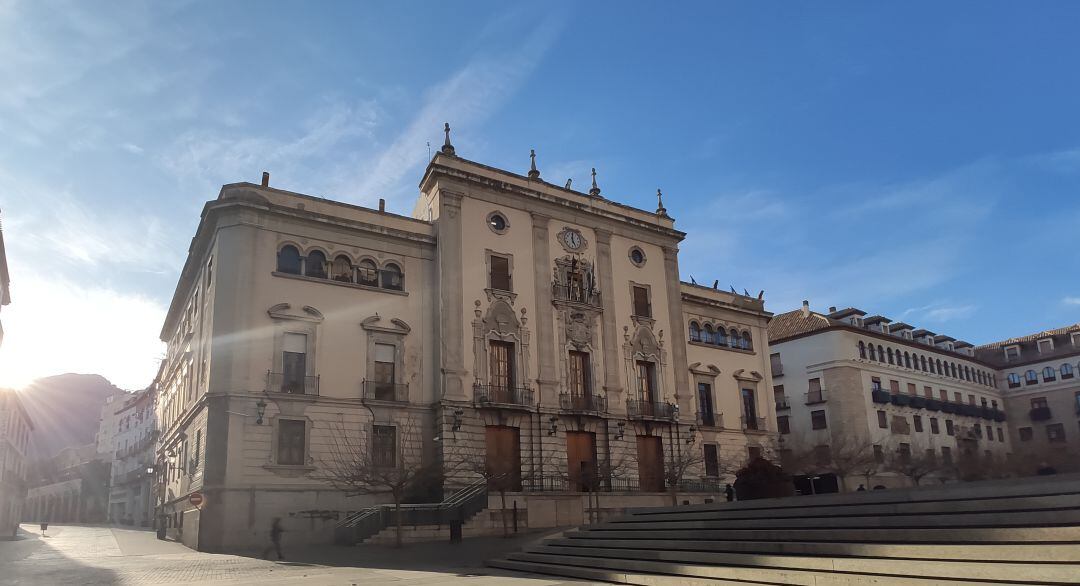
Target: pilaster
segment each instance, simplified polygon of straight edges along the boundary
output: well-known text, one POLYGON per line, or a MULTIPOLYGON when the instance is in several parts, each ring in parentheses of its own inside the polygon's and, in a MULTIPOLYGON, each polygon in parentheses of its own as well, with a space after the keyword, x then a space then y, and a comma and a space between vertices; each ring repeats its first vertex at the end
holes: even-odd
POLYGON ((463 328, 462 240, 461 194, 440 190, 439 195, 441 209, 438 224, 438 248, 440 311, 440 349, 443 399, 466 400, 463 378, 466 373, 462 349, 465 343, 463 328))
POLYGON ((664 246, 663 249, 666 287, 668 300, 669 320, 671 330, 669 338, 671 346, 672 366, 676 386, 674 396, 681 412, 689 416, 694 413, 692 397, 689 387, 689 381, 686 342, 682 326, 683 319, 682 315, 681 290, 677 256, 679 250, 673 246, 664 246))
POLYGON ((615 308, 614 301, 615 296, 611 248, 611 231, 597 227, 594 231, 596 237, 597 253, 597 267, 602 295, 602 339, 604 363, 604 389, 607 394, 616 394, 608 397, 610 406, 612 401, 618 402, 621 398, 617 395, 623 391, 620 381, 619 366, 620 361, 619 354, 620 346, 617 333, 615 308))
POLYGON ((539 392, 538 401, 550 403, 557 400, 557 387, 554 332, 552 314, 552 302, 551 263, 549 247, 549 217, 538 213, 532 213, 532 238, 536 309, 536 346, 538 350, 538 366, 537 381, 539 392))

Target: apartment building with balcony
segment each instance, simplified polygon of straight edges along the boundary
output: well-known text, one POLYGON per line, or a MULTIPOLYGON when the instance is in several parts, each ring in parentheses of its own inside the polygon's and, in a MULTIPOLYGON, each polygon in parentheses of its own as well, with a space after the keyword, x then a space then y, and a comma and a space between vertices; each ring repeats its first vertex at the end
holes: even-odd
POLYGON ((108 519, 113 523, 149 527, 153 522, 156 496, 154 492, 154 473, 157 437, 156 388, 152 386, 144 390, 124 396, 122 401, 114 401, 107 404, 112 406, 113 415, 102 420, 116 426, 111 440, 115 450, 111 454, 109 505, 108 519))
POLYGON ((1080 458, 1080 336, 1080 324, 1013 338, 976 347, 975 356, 997 367, 997 384, 1005 400, 1005 409, 1009 416, 1013 444, 1017 455, 1055 461, 1046 463, 1059 468, 1080 458))
POLYGON ((485 469, 508 479, 514 492, 626 489, 655 499, 673 484, 672 471, 692 453, 703 461, 683 477, 693 502, 718 497, 724 471, 771 447, 775 433, 765 328, 770 316, 760 299, 679 282, 678 247, 685 234, 676 230, 659 193, 656 211, 633 208, 602 196, 596 175, 587 194, 545 181, 534 163, 525 175, 498 169, 458 157, 447 132, 446 143, 426 168, 412 217, 273 188, 266 173, 261 184, 225 184, 216 200, 207 202, 161 334, 169 348, 156 384, 161 438, 158 447, 159 512, 172 535, 204 551, 248 546, 264 541, 270 518, 303 515, 305 539, 329 539, 334 514, 371 505, 375 497, 350 497, 325 482, 326 463, 343 435, 363 437, 374 462, 396 465, 402 452, 442 467, 445 495, 476 480, 476 457, 485 469), (729 332, 704 341, 695 327, 729 332), (191 506, 188 496, 197 491, 205 498, 201 507, 191 506))
POLYGON ((886 464, 912 458, 931 458, 941 466, 932 476, 946 477, 959 458, 1004 460, 1013 448, 1008 426, 1011 415, 1006 411, 1003 395, 997 385, 1000 376, 994 365, 981 358, 970 343, 854 308, 815 313, 805 301, 802 308, 777 315, 769 325, 772 379, 780 441, 786 450, 819 455, 822 470, 830 470, 830 450, 849 453, 856 448, 873 450, 874 462, 862 467, 863 472, 841 483, 849 490, 864 482, 894 487, 912 482, 886 464))

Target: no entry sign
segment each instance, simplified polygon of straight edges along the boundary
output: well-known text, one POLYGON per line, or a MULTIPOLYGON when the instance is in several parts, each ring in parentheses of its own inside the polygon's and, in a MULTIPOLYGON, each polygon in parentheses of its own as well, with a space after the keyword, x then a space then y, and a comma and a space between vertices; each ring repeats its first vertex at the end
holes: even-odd
POLYGON ((204 495, 200 492, 194 492, 189 495, 189 503, 195 507, 199 507, 203 504, 204 500, 204 495))

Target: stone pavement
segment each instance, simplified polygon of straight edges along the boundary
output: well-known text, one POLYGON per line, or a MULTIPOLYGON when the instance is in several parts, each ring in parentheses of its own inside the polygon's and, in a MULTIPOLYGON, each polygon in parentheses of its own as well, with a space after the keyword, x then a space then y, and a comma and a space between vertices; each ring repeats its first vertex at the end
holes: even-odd
POLYGON ((0 585, 185 585, 302 584, 323 585, 394 584, 400 586, 436 586, 446 584, 464 585, 551 586, 586 583, 562 579, 516 574, 484 567, 482 561, 516 549, 540 537, 536 535, 511 539, 489 538, 470 539, 460 544, 417 544, 398 549, 375 546, 344 547, 326 546, 285 551, 288 562, 264 561, 255 556, 211 554, 195 552, 175 542, 158 541, 150 531, 125 527, 70 525, 50 526, 46 537, 41 536, 37 525, 21 526, 20 539, 0 542, 0 585))

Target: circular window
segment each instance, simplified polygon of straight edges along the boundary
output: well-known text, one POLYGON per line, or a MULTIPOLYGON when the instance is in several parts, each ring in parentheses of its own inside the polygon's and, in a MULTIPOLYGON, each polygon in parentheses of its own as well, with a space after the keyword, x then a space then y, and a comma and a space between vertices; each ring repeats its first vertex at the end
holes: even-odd
POLYGON ((508 228, 509 224, 505 216, 498 212, 493 212, 487 216, 487 224, 491 230, 498 234, 503 234, 508 228))
POLYGON ((646 261, 646 257, 644 251, 640 248, 635 246, 630 249, 629 253, 629 257, 632 263, 637 266, 643 266, 646 261))

